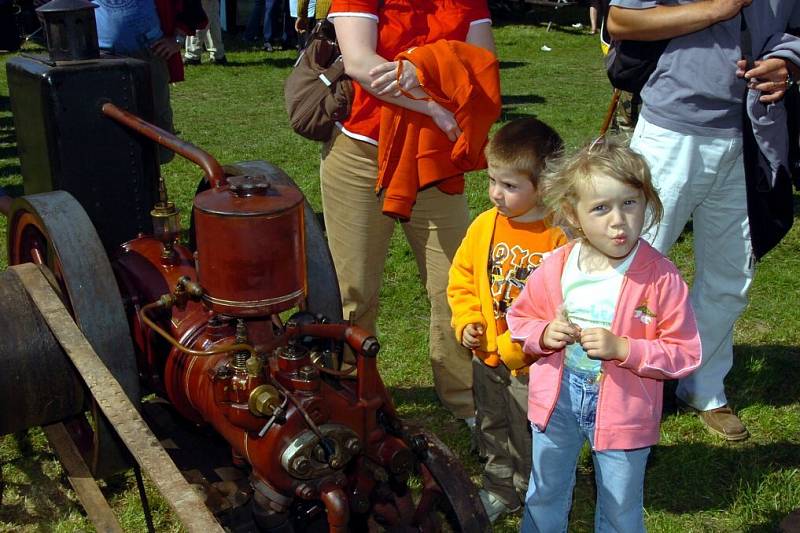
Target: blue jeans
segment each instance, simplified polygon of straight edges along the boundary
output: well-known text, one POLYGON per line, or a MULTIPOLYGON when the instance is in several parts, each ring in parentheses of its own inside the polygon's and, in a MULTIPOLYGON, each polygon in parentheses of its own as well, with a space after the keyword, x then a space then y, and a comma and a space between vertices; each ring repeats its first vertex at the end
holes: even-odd
POLYGON ((253 4, 253 9, 247 23, 244 36, 246 40, 256 40, 258 35, 259 26, 263 24, 263 35, 264 43, 268 43, 272 38, 272 16, 273 8, 275 4, 275 0, 255 0, 253 4))
MULTIPOLYGON (((532 466, 521 533, 558 533, 567 531, 569 511, 571 507, 577 462, 582 445, 587 439, 594 449, 595 417, 599 392, 599 385, 596 376, 572 372, 565 368, 557 404, 544 431, 534 426, 532 438, 532 466)), ((597 491, 595 518, 595 533, 611 532, 632 533, 645 531, 643 515, 643 487, 645 468, 650 449, 592 451, 597 491)))

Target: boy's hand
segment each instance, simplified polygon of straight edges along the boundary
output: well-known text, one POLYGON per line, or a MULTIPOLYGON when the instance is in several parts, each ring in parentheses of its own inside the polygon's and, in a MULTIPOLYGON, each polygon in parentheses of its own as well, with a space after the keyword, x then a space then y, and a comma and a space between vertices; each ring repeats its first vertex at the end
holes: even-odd
POLYGON ((581 333, 580 340, 581 346, 586 352, 588 357, 592 359, 624 361, 627 357, 629 348, 629 343, 626 339, 615 335, 605 328, 588 328, 581 333))
POLYGON ((543 332, 540 344, 544 349, 555 351, 560 350, 579 339, 581 332, 580 327, 570 321, 565 309, 559 306, 557 317, 552 321, 548 325, 543 332))
POLYGON ((478 322, 473 324, 468 324, 464 329, 462 333, 462 339, 461 344, 468 349, 477 349, 480 345, 480 339, 484 334, 484 326, 478 322))

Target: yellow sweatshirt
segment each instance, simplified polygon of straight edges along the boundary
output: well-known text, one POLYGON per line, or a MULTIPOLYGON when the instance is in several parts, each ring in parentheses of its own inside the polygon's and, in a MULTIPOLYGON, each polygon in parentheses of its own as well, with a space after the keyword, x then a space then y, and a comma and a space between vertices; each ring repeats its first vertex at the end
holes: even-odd
MULTIPOLYGON (((475 354, 490 366, 497 366, 501 360, 512 372, 530 365, 533 361, 523 353, 520 344, 511 341, 508 330, 498 336, 498 325, 495 317, 494 304, 488 270, 496 223, 499 215, 495 207, 479 215, 472 223, 456 253, 449 274, 449 280, 447 292, 448 300, 452 313, 452 324, 457 340, 461 342, 464 328, 468 325, 477 323, 484 326, 484 334, 481 338, 479 348, 475 350, 475 354)), ((561 228, 540 223, 526 245, 533 248, 529 253, 539 256, 547 254, 568 241, 561 228)), ((517 243, 506 243, 511 247, 517 243)))

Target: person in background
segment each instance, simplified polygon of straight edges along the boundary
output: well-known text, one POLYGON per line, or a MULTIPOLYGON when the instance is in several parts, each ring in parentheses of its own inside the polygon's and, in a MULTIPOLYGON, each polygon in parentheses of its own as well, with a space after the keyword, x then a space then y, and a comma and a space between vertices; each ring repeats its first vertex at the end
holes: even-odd
POLYGON ((520 345, 512 341, 506 325, 506 312, 531 274, 551 251, 566 243, 567 238, 561 229, 553 226, 545 219, 546 209, 541 202, 541 175, 548 159, 562 150, 562 140, 553 129, 535 118, 511 121, 496 133, 486 148, 489 179, 489 197, 494 207, 478 216, 470 226, 456 254, 449 274, 448 297, 456 339, 473 353, 473 387, 477 418, 477 432, 487 458, 483 471, 483 486, 479 494, 490 521, 495 522, 501 515, 517 511, 525 502, 531 463, 531 438, 527 420, 528 367, 532 361, 525 356, 520 345))
MULTIPOLYGON (((683 406, 696 413, 709 431, 731 442, 748 438, 749 431, 728 404, 724 381, 733 364, 733 326, 746 306, 755 266, 748 215, 742 133, 745 104, 759 113, 782 109, 781 99, 800 65, 800 39, 785 33, 790 23, 800 21, 800 3, 790 0, 744 0, 700 1, 663 4, 656 0, 610 0, 608 29, 613 39, 646 40, 671 39, 641 93, 643 104, 630 146, 646 158, 665 207, 664 221, 646 237, 662 253, 668 252, 691 217, 693 225, 695 272, 691 296, 702 338, 703 365, 697 372, 679 382, 676 394, 683 406), (742 59, 742 26, 749 28, 750 53, 756 64, 747 66, 742 59)), ((788 167, 787 135, 774 127, 776 133, 758 132, 770 142, 766 152, 788 167)))
POLYGON ((208 19, 208 27, 205 29, 197 30, 194 36, 189 35, 186 39, 184 59, 184 65, 199 65, 201 62, 201 56, 204 48, 209 53, 211 63, 219 65, 226 65, 227 61, 220 23, 220 4, 219 0, 202 0, 202 7, 208 19))
POLYGON ((506 316, 512 340, 522 342, 525 353, 538 358, 531 367, 527 414, 532 426, 532 466, 521 533, 567 531, 579 453, 587 440, 591 446, 596 486, 595 531, 644 532, 643 489, 645 470, 650 448, 659 440, 663 381, 687 376, 700 365, 700 340, 686 285, 675 266, 639 236, 661 219, 662 207, 645 159, 617 140, 601 138, 572 156, 553 162, 544 178, 544 202, 580 239, 557 250, 536 269, 506 316))
POLYGON ((589 5, 590 34, 595 35, 598 29, 598 20, 600 13, 600 0, 590 0, 589 5))
POLYGON ((272 52, 275 48, 272 43, 273 37, 273 13, 276 0, 255 0, 253 6, 243 37, 246 42, 251 43, 259 40, 259 29, 262 29, 261 34, 263 38, 263 49, 268 52, 272 52))
POLYGON ((330 9, 331 0, 298 0, 298 17, 295 22, 295 29, 299 35, 304 35, 307 40, 308 33, 314 25, 316 21, 321 20, 326 18, 330 9))
MULTIPOLYGON (((174 132, 169 83, 183 81, 184 73, 180 51, 186 35, 194 34, 197 29, 205 27, 207 20, 199 1, 185 0, 179 3, 168 0, 142 0, 121 5, 115 0, 94 0, 96 21, 99 45, 102 50, 116 55, 133 57, 145 61, 150 65, 154 104, 154 121, 156 125, 170 132, 174 132)), ((162 165, 175 157, 173 152, 162 147, 159 152, 162 165)))
MULTIPOLYGON (((406 61, 402 88, 397 80, 400 63, 390 60, 411 46, 433 43, 442 39, 464 41, 495 53, 487 0, 435 0, 428 2, 404 0, 333 0, 328 17, 334 23, 347 74, 356 81, 351 114, 323 147, 320 172, 323 209, 327 233, 342 295, 344 315, 369 331, 376 331, 377 312, 385 262, 396 221, 383 214, 381 200, 375 193, 378 170, 378 149, 381 108, 386 104, 407 109, 431 118, 437 131, 431 133, 456 142, 461 132, 453 113, 429 98, 419 86, 414 65, 406 61), (400 88, 421 100, 399 95, 400 88)), ((464 194, 447 194, 435 186, 419 191, 409 220, 401 226, 412 248, 431 306, 429 346, 435 388, 441 402, 457 418, 463 419, 472 428, 475 424, 475 410, 472 395, 472 375, 471 356, 452 335, 446 289, 451 261, 469 223, 469 213, 464 194)))

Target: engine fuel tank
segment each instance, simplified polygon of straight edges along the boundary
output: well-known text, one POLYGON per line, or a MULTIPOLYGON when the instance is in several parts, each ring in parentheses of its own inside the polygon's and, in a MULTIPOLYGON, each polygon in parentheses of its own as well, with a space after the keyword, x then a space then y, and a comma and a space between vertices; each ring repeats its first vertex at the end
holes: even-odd
POLYGON ((296 187, 272 182, 265 177, 244 175, 229 177, 226 184, 201 192, 194 201, 197 247, 198 278, 205 291, 204 300, 213 311, 229 316, 248 317, 276 313, 296 306, 304 299, 306 291, 306 267, 303 236, 303 195, 296 187))

